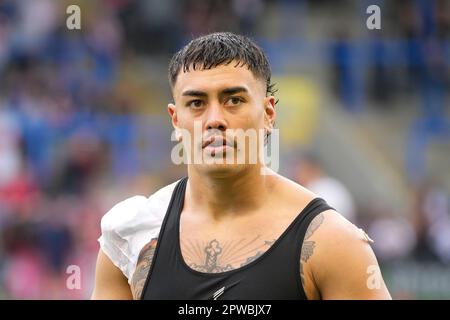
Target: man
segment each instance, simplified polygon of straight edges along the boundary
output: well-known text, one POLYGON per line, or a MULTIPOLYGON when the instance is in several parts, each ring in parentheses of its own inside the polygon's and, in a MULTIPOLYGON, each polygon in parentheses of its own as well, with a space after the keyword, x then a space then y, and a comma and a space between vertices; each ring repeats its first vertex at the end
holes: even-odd
POLYGON ((167 107, 178 139, 186 146, 187 159, 191 160, 187 166, 187 177, 163 188, 148 198, 137 196, 116 205, 102 220, 101 248, 98 258, 93 299, 390 299, 389 294, 379 271, 379 267, 366 235, 310 191, 272 171, 264 171, 265 163, 261 160, 251 163, 250 156, 264 147, 265 139, 258 139, 256 149, 250 147, 248 140, 237 142, 237 129, 263 132, 268 136, 272 131, 276 116, 275 100, 268 61, 262 50, 248 38, 230 33, 214 33, 194 40, 177 53, 170 62, 169 76, 174 102, 167 107), (194 135, 199 122, 201 126, 200 142, 188 143, 188 136, 194 135), (196 152, 202 161, 193 161, 196 152), (226 158, 233 161, 211 161, 226 158), (241 155, 245 161, 237 161, 241 155))

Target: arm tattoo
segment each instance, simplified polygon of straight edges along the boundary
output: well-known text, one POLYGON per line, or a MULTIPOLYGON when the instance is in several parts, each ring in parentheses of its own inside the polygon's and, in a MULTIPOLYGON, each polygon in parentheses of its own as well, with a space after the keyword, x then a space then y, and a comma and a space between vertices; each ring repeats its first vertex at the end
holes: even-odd
POLYGON ((308 240, 319 227, 323 223, 324 217, 322 213, 321 213, 313 219, 306 232, 304 240, 301 251, 300 268, 300 275, 303 287, 305 283, 303 268, 303 264, 306 263, 313 254, 316 245, 315 241, 308 240))
POLYGON ((132 277, 131 284, 131 288, 134 300, 140 299, 141 294, 147 278, 150 267, 152 263, 157 242, 157 238, 153 238, 150 242, 145 245, 140 252, 137 263, 135 271, 132 277))
POLYGON ((319 227, 322 223, 324 219, 323 214, 321 213, 313 219, 311 223, 306 232, 305 236, 305 240, 309 239, 312 235, 319 227))

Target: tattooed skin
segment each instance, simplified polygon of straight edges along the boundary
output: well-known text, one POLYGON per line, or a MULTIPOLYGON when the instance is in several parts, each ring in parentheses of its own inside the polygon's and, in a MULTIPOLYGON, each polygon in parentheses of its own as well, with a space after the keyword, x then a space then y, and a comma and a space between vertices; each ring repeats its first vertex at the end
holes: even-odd
POLYGON ((222 243, 215 239, 208 242, 188 240, 182 241, 182 245, 183 257, 188 265, 194 270, 205 273, 218 273, 228 271, 247 265, 258 258, 265 253, 276 240, 265 241, 260 240, 261 236, 259 235, 251 239, 243 239, 231 241, 227 241, 222 243))
POLYGON ((143 247, 139 255, 135 271, 132 277, 131 284, 131 289, 134 299, 136 300, 140 299, 141 294, 147 278, 148 274, 154 255, 157 243, 157 239, 155 238, 148 243, 143 247))
POLYGON ((323 214, 321 213, 313 219, 308 228, 306 232, 304 240, 301 251, 300 268, 300 275, 303 287, 304 285, 304 279, 303 264, 308 261, 311 256, 313 255, 314 249, 316 245, 315 241, 308 240, 313 234, 320 226, 323 222, 324 218, 323 214))
MULTIPOLYGON (((273 244, 277 240, 261 240, 261 234, 255 237, 250 239, 243 238, 239 240, 235 240, 220 242, 216 239, 207 242, 199 240, 195 240, 189 239, 181 241, 183 257, 187 264, 194 270, 205 273, 218 273, 232 270, 246 265, 254 261, 263 255, 273 244)), ((154 255, 158 239, 154 238, 141 249, 136 268, 131 281, 132 294, 134 299, 139 299, 142 293, 154 255)), ((320 214, 314 218, 307 230, 301 251, 300 273, 302 284, 304 285, 303 263, 308 261, 312 255, 316 246, 314 241, 308 240, 320 226, 324 219, 323 214, 320 214)))

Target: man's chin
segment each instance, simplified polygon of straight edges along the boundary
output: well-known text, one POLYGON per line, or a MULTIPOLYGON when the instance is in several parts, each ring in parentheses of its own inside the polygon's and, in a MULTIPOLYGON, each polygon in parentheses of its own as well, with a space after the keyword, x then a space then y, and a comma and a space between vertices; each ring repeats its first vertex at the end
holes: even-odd
POLYGON ((224 163, 216 163, 218 162, 212 163, 206 163, 194 165, 194 166, 198 171, 203 173, 204 174, 218 176, 226 176, 230 174, 235 174, 245 169, 248 165, 243 164, 229 163, 225 163, 225 160, 224 163))

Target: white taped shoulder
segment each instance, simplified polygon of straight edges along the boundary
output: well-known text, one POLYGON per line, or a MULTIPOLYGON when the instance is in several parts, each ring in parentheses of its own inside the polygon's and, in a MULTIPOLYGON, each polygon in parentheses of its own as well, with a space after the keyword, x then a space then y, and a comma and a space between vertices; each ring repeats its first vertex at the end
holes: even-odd
POLYGON ((102 217, 101 224, 101 230, 102 234, 98 240, 103 251, 110 259, 125 275, 130 283, 132 276, 134 272, 139 254, 144 245, 148 243, 153 238, 157 238, 173 192, 179 180, 171 184, 160 189, 147 198, 144 196, 135 196, 127 199, 117 204, 102 217))

